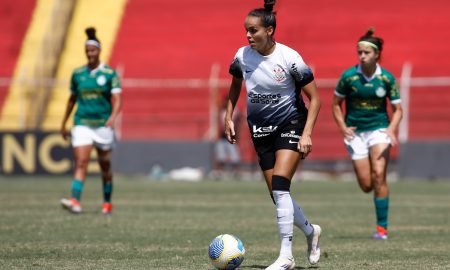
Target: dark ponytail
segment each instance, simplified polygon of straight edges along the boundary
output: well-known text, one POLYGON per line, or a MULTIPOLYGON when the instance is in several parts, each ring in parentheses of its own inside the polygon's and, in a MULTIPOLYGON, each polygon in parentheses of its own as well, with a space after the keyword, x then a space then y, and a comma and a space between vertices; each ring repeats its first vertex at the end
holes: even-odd
POLYGON ((100 42, 97 37, 96 34, 96 29, 93 27, 89 27, 85 29, 85 32, 87 36, 87 40, 93 40, 98 42, 99 44, 100 42))
POLYGON ((275 4, 276 0, 264 0, 264 8, 260 8, 254 9, 253 10, 249 12, 248 16, 251 16, 260 18, 263 26, 266 27, 272 26, 273 28, 273 35, 275 34, 276 24, 276 12, 272 11, 275 4))
POLYGON ((272 12, 273 10, 273 6, 274 6, 276 1, 274 0, 265 0, 264 3, 264 9, 269 12, 272 12))

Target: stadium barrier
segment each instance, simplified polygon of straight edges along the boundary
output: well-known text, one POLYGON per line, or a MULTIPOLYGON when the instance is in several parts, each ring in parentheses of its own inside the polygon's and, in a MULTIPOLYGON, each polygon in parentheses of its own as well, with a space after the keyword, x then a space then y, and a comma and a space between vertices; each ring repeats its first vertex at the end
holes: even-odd
MULTIPOLYGON (((59 133, 53 132, 27 131, 23 132, 0 132, 0 174, 7 175, 58 175, 71 174, 73 169, 73 156, 70 142, 64 140, 59 133)), ((205 172, 209 172, 212 167, 212 144, 208 142, 194 142, 190 143, 182 142, 128 142, 118 142, 113 153, 113 171, 117 173, 146 175, 157 166, 166 171, 187 167, 198 168, 205 172)), ((100 173, 96 157, 96 151, 92 151, 90 162, 88 169, 90 174, 100 173)))

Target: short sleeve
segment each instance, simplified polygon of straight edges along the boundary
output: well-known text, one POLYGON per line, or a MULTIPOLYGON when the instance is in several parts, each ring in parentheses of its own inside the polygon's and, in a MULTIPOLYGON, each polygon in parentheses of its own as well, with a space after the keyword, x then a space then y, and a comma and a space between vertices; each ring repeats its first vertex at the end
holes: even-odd
POLYGON ((347 81, 344 75, 342 75, 336 87, 335 91, 335 95, 339 97, 345 97, 347 94, 348 88, 347 81))
POLYGON ((70 87, 70 92, 74 94, 76 94, 77 90, 77 82, 75 77, 75 73, 73 73, 71 78, 70 87))
POLYGON ((289 72, 296 82, 302 87, 306 85, 314 80, 314 76, 312 71, 310 67, 305 64, 302 58, 298 53, 294 53, 289 64, 289 72))
POLYGON ((111 79, 111 93, 120 93, 122 91, 121 86, 120 80, 116 72, 114 71, 112 76, 111 79))
POLYGON ((237 78, 238 78, 242 79, 243 77, 241 66, 239 62, 239 60, 236 55, 235 57, 230 65, 229 69, 229 73, 233 76, 237 78))
POLYGON ((393 76, 389 78, 389 94, 388 96, 392 104, 396 104, 401 102, 398 85, 397 84, 395 79, 393 76))

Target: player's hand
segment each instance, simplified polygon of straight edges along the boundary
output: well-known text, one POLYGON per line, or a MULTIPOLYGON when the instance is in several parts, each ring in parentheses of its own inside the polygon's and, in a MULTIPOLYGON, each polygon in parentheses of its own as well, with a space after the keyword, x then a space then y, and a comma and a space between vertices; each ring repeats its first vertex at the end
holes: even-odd
POLYGON ((227 139, 229 143, 234 144, 236 143, 236 134, 234 128, 234 124, 232 120, 225 120, 225 134, 227 139))
POLYGON ((381 132, 386 133, 386 135, 390 138, 391 142, 392 147, 393 146, 396 146, 398 143, 395 133, 390 129, 388 128, 385 130, 380 130, 381 132))
POLYGON ((67 141, 69 134, 69 133, 65 126, 63 126, 60 131, 60 135, 61 134, 63 139, 66 141, 67 141))
POLYGON ((115 118, 109 117, 105 124, 106 127, 110 127, 114 129, 115 125, 115 118))
POLYGON ((312 136, 303 134, 300 139, 298 145, 298 149, 301 155, 302 160, 303 159, 307 157, 312 151, 312 142, 311 137, 312 136))
POLYGON ((356 129, 356 127, 352 127, 354 126, 350 127, 345 127, 345 128, 341 130, 341 132, 343 135, 345 139, 350 140, 354 138, 355 137, 355 133, 354 132, 356 129))

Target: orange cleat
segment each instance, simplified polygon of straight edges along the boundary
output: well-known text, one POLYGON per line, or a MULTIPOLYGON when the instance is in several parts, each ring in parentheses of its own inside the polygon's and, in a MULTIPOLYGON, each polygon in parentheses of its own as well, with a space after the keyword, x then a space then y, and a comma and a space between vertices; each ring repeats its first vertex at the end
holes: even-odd
POLYGON ((82 211, 81 205, 80 205, 79 201, 74 198, 66 199, 64 198, 60 201, 63 208, 66 209, 72 213, 77 214, 81 213, 82 211))
POLYGON ((104 214, 111 214, 112 212, 112 204, 108 202, 104 202, 106 203, 103 203, 102 212, 104 214))

